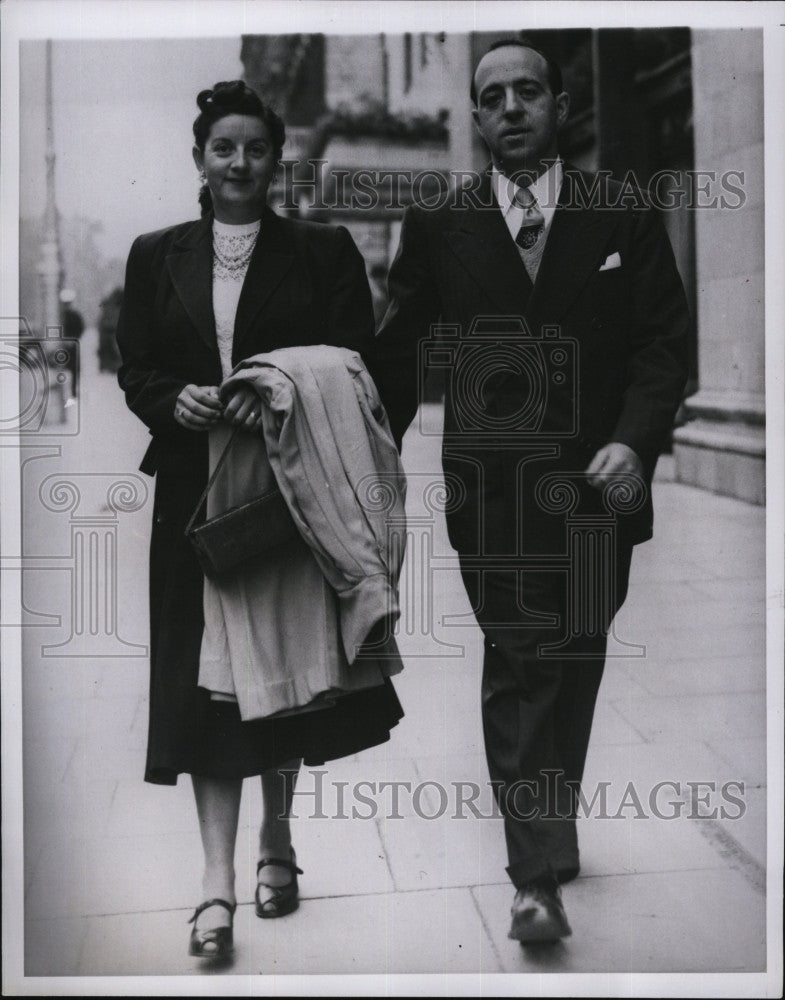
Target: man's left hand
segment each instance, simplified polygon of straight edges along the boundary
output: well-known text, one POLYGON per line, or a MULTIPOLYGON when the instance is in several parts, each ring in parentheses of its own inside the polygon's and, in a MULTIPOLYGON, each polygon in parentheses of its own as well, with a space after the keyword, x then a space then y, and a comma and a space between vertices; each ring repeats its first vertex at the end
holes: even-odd
POLYGON ((586 470, 591 486, 600 489, 610 479, 632 474, 643 477, 643 465, 637 454, 628 446, 619 442, 611 442, 597 451, 586 470))

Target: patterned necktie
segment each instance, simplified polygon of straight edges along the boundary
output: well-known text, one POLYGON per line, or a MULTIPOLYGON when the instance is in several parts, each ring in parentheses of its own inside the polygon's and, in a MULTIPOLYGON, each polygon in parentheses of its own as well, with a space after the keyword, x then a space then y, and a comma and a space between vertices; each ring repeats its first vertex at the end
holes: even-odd
POLYGON ((515 203, 523 209, 523 220, 515 241, 522 250, 531 250, 535 245, 544 229, 544 219, 534 196, 528 188, 517 188, 514 198, 515 203))

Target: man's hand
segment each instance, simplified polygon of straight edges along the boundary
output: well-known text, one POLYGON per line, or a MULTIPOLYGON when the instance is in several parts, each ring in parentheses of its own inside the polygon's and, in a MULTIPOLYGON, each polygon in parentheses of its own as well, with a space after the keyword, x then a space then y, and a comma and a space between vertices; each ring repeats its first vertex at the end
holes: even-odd
POLYGON ((591 485, 600 490, 609 479, 622 478, 626 475, 632 474, 643 477, 643 465, 637 454, 627 445, 617 442, 611 442, 597 451, 586 470, 591 485))
POLYGON ((175 404, 174 417, 180 425, 190 430, 207 431, 216 424, 222 415, 223 407, 219 399, 217 386, 197 386, 192 384, 186 386, 179 395, 175 404))
POLYGON ((262 405, 257 393, 247 385, 240 385, 233 390, 232 394, 227 400, 223 414, 224 419, 231 424, 236 426, 241 425, 247 430, 253 432, 261 431, 262 427, 261 409, 262 405))

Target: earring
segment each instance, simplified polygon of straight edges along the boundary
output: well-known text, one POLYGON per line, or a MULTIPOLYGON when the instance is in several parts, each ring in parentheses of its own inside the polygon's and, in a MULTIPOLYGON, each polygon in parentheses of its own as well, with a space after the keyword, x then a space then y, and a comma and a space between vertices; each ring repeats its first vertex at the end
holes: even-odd
POLYGON ((206 183, 206 175, 204 170, 200 168, 199 173, 199 180, 202 184, 206 183))

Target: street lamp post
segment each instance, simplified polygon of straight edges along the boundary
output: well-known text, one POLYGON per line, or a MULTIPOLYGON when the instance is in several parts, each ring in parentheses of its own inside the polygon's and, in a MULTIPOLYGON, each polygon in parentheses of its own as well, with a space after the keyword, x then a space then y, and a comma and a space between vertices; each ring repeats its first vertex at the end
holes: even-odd
POLYGON ((46 155, 46 203, 43 221, 43 229, 38 268, 39 288, 37 326, 40 335, 46 336, 48 329, 59 327, 61 323, 60 302, 59 297, 62 280, 62 270, 55 188, 55 158, 53 128, 52 67, 52 41, 46 40, 46 155))

